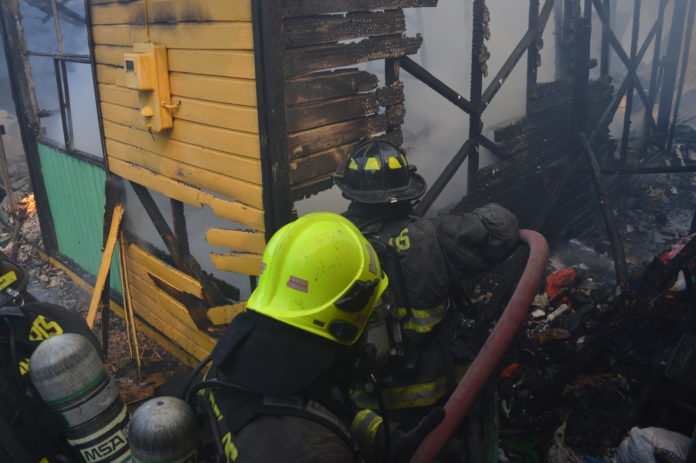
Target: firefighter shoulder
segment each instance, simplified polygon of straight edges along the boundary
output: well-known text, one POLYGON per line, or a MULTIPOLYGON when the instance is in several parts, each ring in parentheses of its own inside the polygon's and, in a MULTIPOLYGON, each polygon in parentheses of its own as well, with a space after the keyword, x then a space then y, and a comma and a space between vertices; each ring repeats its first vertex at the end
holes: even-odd
MULTIPOLYGON (((341 216, 330 213, 312 213, 284 226, 269 241, 262 259, 262 271, 258 285, 248 301, 247 311, 236 317, 213 351, 211 366, 203 384, 211 386, 199 392, 210 412, 217 444, 224 461, 251 462, 321 462, 360 462, 366 455, 390 455, 384 451, 357 448, 358 441, 365 443, 370 439, 355 439, 349 429, 355 411, 349 400, 348 386, 359 355, 362 335, 375 306, 388 284, 375 251, 354 225, 341 216)), ((365 422, 373 438, 372 445, 377 445, 386 439, 377 437, 382 423, 365 422)))
MULTIPOLYGON (((519 243, 517 218, 506 209, 496 204, 488 204, 469 213, 440 215, 434 218, 421 218, 415 215, 412 204, 426 192, 426 182, 407 161, 403 152, 393 144, 384 141, 368 140, 356 146, 349 157, 335 172, 334 181, 351 203, 344 215, 355 224, 374 246, 390 279, 390 286, 386 297, 391 302, 382 319, 368 328, 368 339, 376 345, 384 345, 388 337, 388 359, 383 348, 379 357, 383 401, 387 410, 410 410, 420 407, 430 407, 439 402, 451 391, 463 374, 470 357, 452 348, 458 335, 456 324, 461 314, 452 295, 462 281, 489 269, 507 257, 519 243)), ((372 384, 367 382, 355 390, 354 398, 361 407, 377 407, 377 395, 372 384)))

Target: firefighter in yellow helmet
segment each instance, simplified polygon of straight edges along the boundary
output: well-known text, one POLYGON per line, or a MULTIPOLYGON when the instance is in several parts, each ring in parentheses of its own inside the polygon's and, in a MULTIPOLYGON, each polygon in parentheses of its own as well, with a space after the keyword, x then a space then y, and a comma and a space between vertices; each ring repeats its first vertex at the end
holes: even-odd
POLYGON ((286 225, 273 236, 264 252, 259 283, 248 302, 247 311, 236 317, 212 353, 212 364, 204 384, 217 444, 224 461, 251 462, 303 462, 408 461, 422 438, 442 420, 443 411, 439 410, 408 434, 397 432, 385 439, 386 426, 380 417, 368 410, 358 413, 351 433, 350 427, 356 413, 349 400, 348 384, 352 384, 361 364, 361 336, 388 282, 373 247, 350 221, 334 213, 312 213, 286 225), (389 450, 384 447, 385 441, 392 441, 389 450))

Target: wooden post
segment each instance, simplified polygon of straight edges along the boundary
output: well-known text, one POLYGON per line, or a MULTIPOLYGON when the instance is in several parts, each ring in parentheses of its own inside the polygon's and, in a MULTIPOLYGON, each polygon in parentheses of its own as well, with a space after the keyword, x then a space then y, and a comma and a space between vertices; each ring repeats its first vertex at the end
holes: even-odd
POLYGON ((114 208, 107 240, 105 244, 100 267, 86 318, 88 326, 92 329, 96 317, 99 304, 102 295, 102 291, 106 284, 109 276, 109 270, 121 224, 124 211, 122 204, 117 204, 114 208))
POLYGON ((691 0, 689 6, 689 10, 686 29, 682 59, 681 60, 681 68, 679 82, 672 121, 667 142, 667 151, 671 150, 674 133, 678 118, 682 94, 685 82, 686 72, 688 67, 690 54, 691 36, 693 30, 694 18, 694 14, 696 7, 696 1, 691 0))
MULTIPOLYGON (((629 74, 629 82, 626 97, 626 105, 625 109, 623 130, 620 149, 620 161, 622 165, 626 165, 628 146, 630 135, 631 119, 633 102, 634 84, 634 79, 633 74, 629 74)), ((634 0, 633 22, 632 29, 632 38, 630 48, 630 61, 632 66, 636 67, 636 57, 640 20, 641 0, 634 0)))
POLYGON ((674 5, 673 17, 670 27, 670 33, 667 47, 667 51, 664 61, 664 67, 657 125, 657 134, 662 146, 665 144, 672 108, 677 72, 687 8, 688 0, 675 0, 674 5))
POLYGON ((649 92, 649 103, 646 107, 645 116, 643 124, 644 139, 647 141, 650 135, 650 126, 648 122, 648 118, 652 117, 652 113, 658 90, 658 71, 660 66, 661 54, 661 45, 664 22, 664 11, 667 0, 662 0, 660 7, 658 11, 657 28, 653 53, 649 92))
POLYGON ((37 140, 40 128, 37 105, 34 92, 34 84, 27 56, 19 4, 19 0, 1 0, 0 5, 0 21, 2 21, 3 39, 13 98, 32 187, 37 204, 37 211, 44 245, 48 255, 54 255, 58 248, 56 236, 40 163, 37 140))
POLYGON ((175 199, 171 199, 170 202, 171 206, 175 240, 175 245, 178 256, 185 257, 190 255, 189 241, 183 203, 175 199))
POLYGON ((628 273, 624 249, 616 228, 614 221, 614 217, 609 205, 608 195, 602 184, 599 164, 588 140, 581 131, 580 138, 582 149, 587 161, 591 177, 598 195, 599 203, 602 215, 606 226, 614 261, 617 285, 622 286, 628 281, 628 273))
MULTIPOLYGON (((172 257, 177 268, 187 274, 199 280, 204 289, 205 302, 210 306, 225 305, 227 301, 218 288, 203 272, 200 266, 193 256, 189 255, 183 256, 178 254, 177 240, 147 188, 132 181, 130 183, 138 198, 172 257)), ((198 319, 192 314, 195 322, 198 319)))
MULTIPOLYGON (((608 40, 607 35, 607 30, 608 26, 603 24, 602 30, 601 47, 600 70, 600 74, 603 78, 609 75, 610 63, 610 49, 608 40)), ((603 5, 605 13, 610 19, 614 17, 611 14, 611 0, 603 0, 603 5)))
MULTIPOLYGON (((536 95, 537 75, 539 60, 539 40, 534 40, 528 48, 527 65, 527 107, 529 107, 530 99, 536 95)), ((535 29, 538 27, 539 11, 539 0, 530 0, 529 7, 528 29, 535 29)))
POLYGON ((266 236, 268 240, 280 228, 291 220, 293 215, 290 191, 288 147, 288 137, 285 108, 285 73, 283 67, 283 55, 285 34, 282 12, 283 1, 252 0, 252 18, 254 39, 258 113, 261 148, 261 155, 263 190, 263 202, 265 214, 266 236))
MULTIPOLYGON (((485 0, 474 0, 473 7, 472 45, 471 62, 471 72, 470 101, 473 106, 477 108, 481 108, 483 79, 482 52, 484 45, 484 14, 486 10, 485 0)), ((468 159, 467 186, 468 195, 474 191, 476 187, 479 165, 478 136, 481 132, 481 118, 479 114, 470 114, 469 132, 470 148, 468 159)))

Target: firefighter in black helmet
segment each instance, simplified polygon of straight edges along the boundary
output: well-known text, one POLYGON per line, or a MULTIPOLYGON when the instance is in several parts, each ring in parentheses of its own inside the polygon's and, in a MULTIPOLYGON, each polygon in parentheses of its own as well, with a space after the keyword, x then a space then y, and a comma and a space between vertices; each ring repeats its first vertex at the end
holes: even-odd
POLYGON ((377 346, 383 346, 375 356, 375 367, 380 378, 381 391, 375 391, 369 383, 355 389, 354 399, 360 407, 376 409, 379 398, 391 417, 404 423, 422 416, 413 409, 426 410, 444 400, 449 394, 472 358, 452 346, 459 346, 457 323, 461 318, 461 303, 452 295, 461 282, 489 269, 507 257, 518 244, 518 225, 516 217, 498 204, 488 204, 469 213, 441 215, 434 218, 420 218, 415 215, 413 207, 426 190, 426 182, 407 161, 404 152, 389 142, 369 139, 357 145, 335 174, 334 181, 351 203, 343 215, 353 222, 372 243, 379 255, 390 281, 387 300, 392 300, 378 323, 373 323, 368 330, 368 337, 377 346))

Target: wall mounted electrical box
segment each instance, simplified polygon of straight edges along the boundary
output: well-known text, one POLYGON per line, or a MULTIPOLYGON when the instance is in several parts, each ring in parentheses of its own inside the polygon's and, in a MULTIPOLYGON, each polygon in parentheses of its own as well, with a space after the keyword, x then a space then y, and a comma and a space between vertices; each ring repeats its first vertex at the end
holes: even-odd
POLYGON ((144 120, 144 126, 153 131, 159 132, 171 128, 173 124, 172 112, 178 107, 171 104, 171 99, 169 79, 169 73, 166 47, 155 45, 151 43, 138 43, 133 46, 133 53, 124 54, 125 86, 139 92, 140 113, 144 120))

